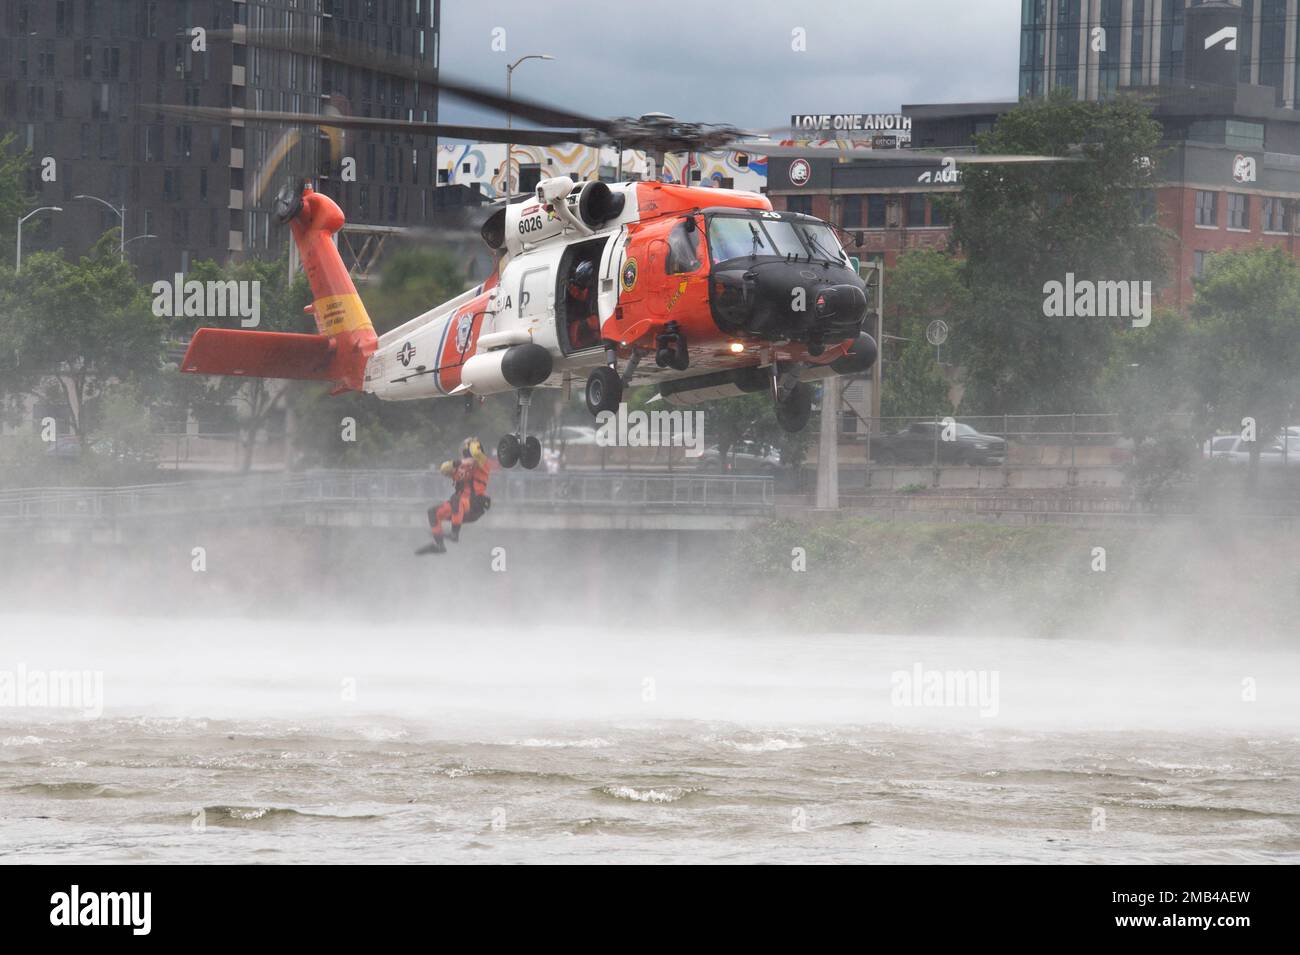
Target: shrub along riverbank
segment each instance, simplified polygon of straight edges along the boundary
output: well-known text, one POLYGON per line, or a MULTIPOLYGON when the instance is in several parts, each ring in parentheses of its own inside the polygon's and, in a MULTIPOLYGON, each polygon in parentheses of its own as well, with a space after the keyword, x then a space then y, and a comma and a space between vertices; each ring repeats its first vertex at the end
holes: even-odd
POLYGON ((1300 541, 1281 531, 1210 524, 1098 530, 1056 526, 1012 527, 983 523, 955 524, 888 523, 849 518, 814 525, 778 520, 737 536, 721 565, 722 586, 734 613, 740 605, 787 627, 793 619, 813 630, 896 632, 949 632, 1049 636, 1170 636, 1207 642, 1287 640, 1300 635, 1300 541))

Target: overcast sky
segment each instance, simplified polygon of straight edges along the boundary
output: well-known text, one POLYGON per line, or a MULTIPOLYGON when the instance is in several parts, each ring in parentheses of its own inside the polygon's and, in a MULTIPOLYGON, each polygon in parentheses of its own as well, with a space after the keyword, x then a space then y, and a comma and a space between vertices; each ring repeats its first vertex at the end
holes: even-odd
MULTIPOLYGON (((733 2, 632 3, 625 0, 442 0, 441 66, 447 75, 504 89, 506 64, 528 53, 550 53, 555 61, 527 61, 516 70, 513 91, 603 118, 660 111, 685 119, 760 129, 787 124, 791 113, 894 112, 903 104, 1008 100, 1018 97, 1019 0, 737 0, 733 2), (806 31, 806 53, 792 50, 792 30, 806 31), (493 29, 503 27, 506 52, 492 51, 493 29)), ((500 124, 504 117, 443 99, 440 120, 500 124)))

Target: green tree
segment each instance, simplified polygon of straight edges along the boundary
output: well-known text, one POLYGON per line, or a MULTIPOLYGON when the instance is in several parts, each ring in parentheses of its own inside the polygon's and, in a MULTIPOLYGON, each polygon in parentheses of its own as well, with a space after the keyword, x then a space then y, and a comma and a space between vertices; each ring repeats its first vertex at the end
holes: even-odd
POLYGON ((1241 432, 1244 418, 1254 418, 1257 441, 1252 445, 1250 469, 1252 487, 1256 480, 1259 450, 1289 423, 1300 400, 1300 268, 1284 248, 1259 246, 1245 251, 1227 251, 1215 254, 1205 275, 1195 281, 1196 297, 1191 311, 1194 323, 1190 380, 1194 382, 1199 414, 1210 426, 1241 432))
MULTIPOLYGON (((0 241, 5 249, 13 249, 16 238, 16 220, 28 212, 38 201, 37 197, 27 191, 26 182, 32 159, 30 150, 15 150, 13 146, 17 138, 17 133, 9 133, 0 138, 0 241)), ((29 223, 24 229, 32 228, 34 223, 29 223)))
POLYGON ((949 413, 952 409, 948 396, 949 386, 937 363, 935 348, 926 340, 926 329, 933 320, 942 319, 951 327, 949 349, 960 335, 962 318, 969 304, 969 295, 963 282, 961 264, 950 255, 936 250, 914 250, 901 255, 895 268, 889 272, 886 285, 886 330, 900 340, 892 361, 883 366, 881 412, 884 417, 921 416, 949 413))
POLYGON ((1147 187, 1161 132, 1145 104, 1123 96, 1101 103, 1076 101, 1064 90, 1043 99, 1022 102, 976 141, 982 153, 1064 155, 1077 151, 1083 160, 1047 165, 1022 164, 964 165, 962 190, 953 203, 953 240, 966 259, 964 275, 972 299, 962 321, 961 358, 968 387, 962 405, 973 405, 979 413, 1088 411, 1097 402, 1096 385, 1116 335, 1129 322, 1122 318, 1049 318, 1044 315, 1045 284, 1066 281, 1067 273, 1088 281, 1147 281, 1160 288, 1164 273, 1163 234, 1150 220, 1138 197, 1147 187))
POLYGON ((118 230, 110 230, 77 263, 69 263, 61 253, 35 253, 24 261, 22 274, 6 273, 0 293, 0 374, 6 394, 47 394, 63 406, 74 433, 81 437, 83 448, 92 429, 92 419, 84 412, 111 381, 153 376, 159 370, 162 324, 151 312, 147 298, 118 251, 118 230))

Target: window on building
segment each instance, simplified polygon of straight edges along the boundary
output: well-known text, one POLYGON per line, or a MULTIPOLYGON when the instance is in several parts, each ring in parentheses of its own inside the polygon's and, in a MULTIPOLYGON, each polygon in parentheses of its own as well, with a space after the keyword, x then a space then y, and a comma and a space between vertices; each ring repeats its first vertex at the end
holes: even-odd
POLYGON ((1208 267, 1209 262, 1212 256, 1211 252, 1200 250, 1194 251, 1193 272, 1196 278, 1202 277, 1205 273, 1208 267))
POLYGON ((1249 202, 1249 197, 1244 194, 1229 193, 1227 198, 1228 218, 1228 227, 1233 229, 1246 230, 1250 229, 1249 202))
POLYGON ((803 195, 787 197, 786 207, 788 211, 806 214, 812 214, 813 200, 811 196, 803 195))
POLYGON ((869 195, 867 199, 867 228, 874 229, 884 229, 887 224, 887 197, 883 195, 869 195))
POLYGON ((1195 224, 1201 226, 1217 226, 1217 204, 1218 192, 1197 190, 1195 196, 1195 224))
POLYGON ((861 196, 847 196, 842 200, 841 213, 841 226, 848 229, 862 228, 863 205, 861 196))
POLYGON ((1156 221, 1157 215, 1157 199, 1155 189, 1138 189, 1135 194, 1134 201, 1139 213, 1140 220, 1145 223, 1152 223, 1156 221))
POLYGON ((931 198, 930 211, 930 222, 931 226, 940 227, 945 227, 950 225, 950 219, 948 213, 947 200, 941 196, 936 196, 931 198))
POLYGON ((910 194, 905 197, 906 220, 906 226, 910 228, 924 227, 926 223, 925 217, 926 213, 926 198, 924 194, 910 194))
POLYGON ((1278 198, 1263 198, 1261 214, 1262 220, 1262 227, 1265 232, 1275 232, 1284 233, 1289 231, 1289 224, 1285 200, 1278 198))

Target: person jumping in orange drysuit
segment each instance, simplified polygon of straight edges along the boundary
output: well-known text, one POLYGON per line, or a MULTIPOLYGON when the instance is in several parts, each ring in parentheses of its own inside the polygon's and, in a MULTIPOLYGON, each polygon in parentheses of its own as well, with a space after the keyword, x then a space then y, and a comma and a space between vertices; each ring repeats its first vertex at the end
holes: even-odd
POLYGON ((450 519, 452 542, 458 541, 462 524, 475 522, 490 506, 491 502, 486 492, 490 475, 490 463, 477 437, 471 437, 464 442, 460 462, 445 461, 440 467, 440 472, 452 480, 454 487, 452 495, 448 500, 428 509, 428 517, 433 538, 431 543, 417 550, 416 554, 446 553, 442 523, 450 519))

